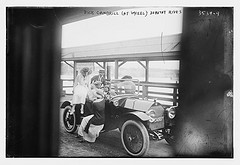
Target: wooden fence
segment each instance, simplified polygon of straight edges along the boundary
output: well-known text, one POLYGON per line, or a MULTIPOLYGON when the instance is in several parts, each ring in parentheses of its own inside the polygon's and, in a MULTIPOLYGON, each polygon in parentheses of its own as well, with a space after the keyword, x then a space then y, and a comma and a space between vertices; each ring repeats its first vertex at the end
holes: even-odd
MULTIPOLYGON (((161 104, 166 105, 174 105, 174 106, 178 105, 178 99, 179 95, 178 92, 179 84, 177 83, 164 83, 146 82, 140 82, 139 85, 139 96, 143 99, 147 99, 154 100, 154 99, 158 100, 161 104)), ((63 79, 65 80, 61 80, 62 87, 61 88, 63 92, 62 91, 62 96, 67 95, 72 95, 72 93, 66 93, 66 89, 68 89, 71 91, 72 91, 73 85, 64 85, 63 86, 64 82, 70 82, 73 84, 73 79, 63 79)))

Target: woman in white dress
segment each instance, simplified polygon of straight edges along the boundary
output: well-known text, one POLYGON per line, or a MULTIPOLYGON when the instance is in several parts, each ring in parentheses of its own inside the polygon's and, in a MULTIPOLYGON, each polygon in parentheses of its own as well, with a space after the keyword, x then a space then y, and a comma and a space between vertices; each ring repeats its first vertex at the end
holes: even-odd
POLYGON ((78 74, 78 75, 75 79, 73 90, 73 98, 72 103, 73 105, 72 110, 72 114, 75 110, 76 103, 77 104, 81 104, 81 108, 80 110, 82 115, 84 112, 84 107, 86 99, 90 86, 90 75, 92 71, 87 67, 85 67, 80 70, 80 74, 78 74))

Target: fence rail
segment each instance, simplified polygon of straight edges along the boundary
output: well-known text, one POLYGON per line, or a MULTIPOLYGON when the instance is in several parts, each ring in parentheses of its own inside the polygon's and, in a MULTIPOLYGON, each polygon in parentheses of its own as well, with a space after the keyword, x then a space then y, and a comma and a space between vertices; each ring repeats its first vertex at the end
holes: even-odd
MULTIPOLYGON (((162 83, 144 82, 140 82, 140 87, 141 85, 142 89, 140 92, 141 97, 144 98, 152 99, 156 99, 160 101, 165 101, 169 102, 173 105, 178 105, 178 92, 179 84, 177 83, 162 83), (163 92, 160 90, 165 90, 168 89, 168 92, 163 92), (155 88, 154 91, 148 88, 155 88)), ((169 105, 168 103, 167 105, 169 105)))
MULTIPOLYGON (((179 84, 177 83, 164 83, 146 82, 140 82, 139 84, 140 88, 139 92, 139 96, 144 99, 156 99, 161 102, 162 101, 163 103, 161 104, 166 105, 178 105, 178 99, 179 95, 178 92, 179 84), (154 88, 155 89, 150 89, 150 88, 154 88), (166 92, 163 92, 164 91, 166 92)), ((73 79, 63 79, 61 80, 62 88, 63 91, 65 90, 63 89, 70 88, 72 91, 73 85, 63 85, 65 81, 66 82, 73 82, 73 79)), ((64 95, 65 93, 63 92, 64 95)))

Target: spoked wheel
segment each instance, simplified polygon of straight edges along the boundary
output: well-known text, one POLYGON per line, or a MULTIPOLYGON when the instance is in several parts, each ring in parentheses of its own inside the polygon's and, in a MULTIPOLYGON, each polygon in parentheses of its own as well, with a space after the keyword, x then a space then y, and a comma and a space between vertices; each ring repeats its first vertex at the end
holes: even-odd
POLYGON ((77 128, 76 121, 76 117, 75 113, 71 114, 70 115, 71 107, 72 106, 67 106, 64 108, 63 117, 63 121, 65 129, 67 132, 71 133, 75 132, 77 128))
POLYGON ((144 156, 147 152, 149 148, 149 138, 147 130, 145 126, 139 121, 127 120, 123 125, 121 131, 121 140, 123 145, 125 149, 130 155, 138 157, 139 156, 144 156))

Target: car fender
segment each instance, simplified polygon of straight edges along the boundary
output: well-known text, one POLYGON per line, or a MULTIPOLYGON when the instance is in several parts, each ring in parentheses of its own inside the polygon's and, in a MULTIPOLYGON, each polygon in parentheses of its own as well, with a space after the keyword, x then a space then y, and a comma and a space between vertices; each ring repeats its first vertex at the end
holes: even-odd
POLYGON ((138 111, 134 111, 136 112, 128 112, 127 114, 135 115, 136 116, 143 121, 147 121, 151 119, 146 113, 138 111))
POLYGON ((61 106, 60 108, 65 108, 67 106, 71 105, 70 101, 64 101, 61 106))

